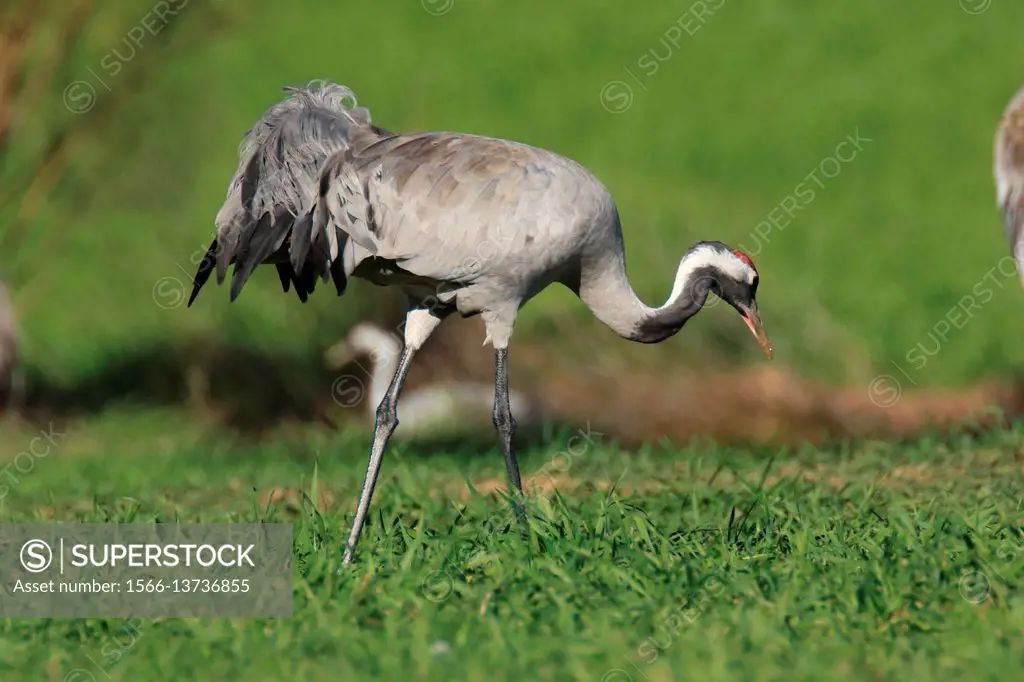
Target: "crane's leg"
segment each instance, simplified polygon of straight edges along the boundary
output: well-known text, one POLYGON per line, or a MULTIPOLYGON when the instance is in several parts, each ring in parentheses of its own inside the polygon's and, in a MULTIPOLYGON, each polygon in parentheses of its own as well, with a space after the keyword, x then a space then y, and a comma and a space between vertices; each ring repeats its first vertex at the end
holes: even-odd
POLYGON ((493 415, 493 422, 499 438, 500 447, 505 460, 510 482, 515 489, 512 493, 514 506, 524 537, 527 536, 528 528, 523 507, 520 500, 523 492, 518 462, 513 443, 516 425, 510 407, 508 381, 508 348, 495 348, 495 397, 493 415))
POLYGON ((354 521, 344 551, 342 566, 350 564, 367 516, 388 441, 399 424, 397 410, 399 396, 411 366, 414 355, 443 319, 444 315, 432 310, 417 308, 407 312, 405 327, 405 345, 396 370, 388 389, 377 409, 372 449, 354 521))

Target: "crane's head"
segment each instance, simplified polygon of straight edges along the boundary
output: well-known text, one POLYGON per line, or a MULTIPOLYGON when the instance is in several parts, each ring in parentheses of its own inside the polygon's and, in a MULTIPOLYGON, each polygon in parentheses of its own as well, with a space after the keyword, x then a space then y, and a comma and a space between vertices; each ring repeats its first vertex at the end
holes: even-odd
POLYGON ((721 298, 738 311, 768 359, 773 357, 773 348, 759 315, 756 297, 759 280, 759 274, 750 256, 719 242, 701 242, 693 248, 684 260, 688 273, 698 282, 704 282, 709 292, 721 298))

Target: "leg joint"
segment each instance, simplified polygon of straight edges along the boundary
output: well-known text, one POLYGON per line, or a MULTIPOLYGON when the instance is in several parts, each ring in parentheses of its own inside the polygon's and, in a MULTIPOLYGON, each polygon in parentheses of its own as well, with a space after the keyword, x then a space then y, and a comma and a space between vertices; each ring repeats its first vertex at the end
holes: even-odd
POLYGON ((392 428, 396 427, 398 422, 396 405, 392 404, 386 397, 378 406, 376 413, 376 423, 377 427, 392 428))
POLYGON ((504 406, 496 405, 492 414, 494 427, 501 433, 510 433, 516 429, 516 422, 507 405, 504 406))

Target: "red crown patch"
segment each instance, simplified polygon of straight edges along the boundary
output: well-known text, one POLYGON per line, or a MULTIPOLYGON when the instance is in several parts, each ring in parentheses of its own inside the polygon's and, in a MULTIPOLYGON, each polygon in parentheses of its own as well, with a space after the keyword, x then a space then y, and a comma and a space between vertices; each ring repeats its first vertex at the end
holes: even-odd
POLYGON ((733 253, 753 269, 757 271, 755 264, 749 256, 742 252, 737 250, 733 250, 733 253))

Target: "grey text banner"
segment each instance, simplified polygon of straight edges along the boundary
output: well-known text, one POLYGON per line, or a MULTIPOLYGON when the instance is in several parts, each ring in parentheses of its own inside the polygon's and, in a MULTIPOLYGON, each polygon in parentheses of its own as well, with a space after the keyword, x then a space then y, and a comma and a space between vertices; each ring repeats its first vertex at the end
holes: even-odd
POLYGON ((0 524, 0 617, 25 618, 48 617, 92 618, 289 617, 293 614, 292 531, 291 524, 114 524, 34 523, 30 524, 0 524))

